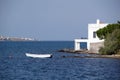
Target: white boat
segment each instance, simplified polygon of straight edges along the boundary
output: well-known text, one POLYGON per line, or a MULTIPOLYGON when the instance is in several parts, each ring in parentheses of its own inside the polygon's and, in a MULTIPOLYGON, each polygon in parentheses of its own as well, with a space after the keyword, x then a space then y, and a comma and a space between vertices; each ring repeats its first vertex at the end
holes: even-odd
POLYGON ((38 54, 26 53, 27 58, 28 57, 39 58, 51 58, 52 56, 52 54, 38 54))

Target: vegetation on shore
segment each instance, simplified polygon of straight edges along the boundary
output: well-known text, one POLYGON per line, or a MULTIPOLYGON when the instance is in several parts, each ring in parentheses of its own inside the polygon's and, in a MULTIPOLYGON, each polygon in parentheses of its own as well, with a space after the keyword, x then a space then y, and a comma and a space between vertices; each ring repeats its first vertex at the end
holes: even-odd
POLYGON ((109 55, 116 54, 120 54, 120 23, 118 20, 118 23, 112 24, 110 24, 105 27, 100 29, 96 32, 98 37, 101 39, 102 39, 106 40, 104 42, 104 47, 101 47, 99 51, 100 54, 105 54, 109 55))

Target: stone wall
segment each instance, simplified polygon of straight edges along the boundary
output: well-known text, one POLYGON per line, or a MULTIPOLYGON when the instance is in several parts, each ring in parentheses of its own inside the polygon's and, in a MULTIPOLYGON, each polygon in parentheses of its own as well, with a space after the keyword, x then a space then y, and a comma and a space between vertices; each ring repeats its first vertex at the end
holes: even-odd
POLYGON ((104 42, 98 42, 96 43, 90 43, 90 53, 99 53, 100 46, 101 47, 105 46, 104 45, 104 42))

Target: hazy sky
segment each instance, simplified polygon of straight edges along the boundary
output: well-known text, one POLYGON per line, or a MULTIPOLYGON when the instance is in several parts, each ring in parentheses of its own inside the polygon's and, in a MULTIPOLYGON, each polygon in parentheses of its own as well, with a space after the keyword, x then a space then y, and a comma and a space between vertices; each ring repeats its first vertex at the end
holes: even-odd
POLYGON ((74 40, 75 38, 86 37, 87 37, 87 31, 88 23, 95 23, 96 21, 96 19, 100 19, 102 22, 113 23, 118 21, 119 19, 120 21, 120 0, 0 0, 0 35, 18 37, 27 37, 34 38, 42 40, 74 40))

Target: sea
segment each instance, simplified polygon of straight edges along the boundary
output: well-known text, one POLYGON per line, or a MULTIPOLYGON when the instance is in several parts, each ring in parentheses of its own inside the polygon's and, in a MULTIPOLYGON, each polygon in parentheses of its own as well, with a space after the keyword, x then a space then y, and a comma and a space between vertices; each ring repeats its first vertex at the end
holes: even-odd
MULTIPOLYGON (((66 56, 81 56, 90 55, 88 54, 78 54, 68 53, 58 52, 58 50, 63 49, 73 49, 74 47, 74 42, 72 41, 25 41, 1 41, 0 44, 0 80, 120 80, 120 59, 108 58, 88 58, 70 57, 63 57, 66 56), (25 53, 42 54, 51 54, 54 56, 51 58, 31 58, 26 56, 25 53)), ((83 47, 85 46, 83 43, 83 47)))

